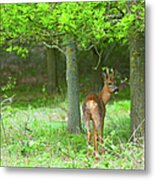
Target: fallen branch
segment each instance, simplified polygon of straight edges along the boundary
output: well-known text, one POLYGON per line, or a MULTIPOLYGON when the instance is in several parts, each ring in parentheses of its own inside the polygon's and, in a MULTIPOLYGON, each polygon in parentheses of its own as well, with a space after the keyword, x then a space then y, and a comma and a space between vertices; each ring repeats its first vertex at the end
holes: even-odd
POLYGON ((136 133, 142 125, 144 123, 145 119, 143 119, 139 124, 132 134, 128 141, 129 143, 134 136, 135 138, 136 133))

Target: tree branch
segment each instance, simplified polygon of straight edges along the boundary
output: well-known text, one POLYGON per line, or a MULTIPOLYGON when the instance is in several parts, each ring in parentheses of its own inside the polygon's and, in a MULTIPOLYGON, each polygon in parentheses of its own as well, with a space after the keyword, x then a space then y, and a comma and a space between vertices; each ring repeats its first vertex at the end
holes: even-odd
POLYGON ((78 50, 83 51, 81 50, 87 51, 91 50, 94 46, 93 44, 91 45, 86 49, 82 49, 81 46, 78 46, 78 50))
POLYGON ((99 58, 98 61, 97 65, 94 67, 92 68, 95 70, 97 70, 101 62, 102 54, 103 54, 103 50, 100 51, 100 53, 95 45, 94 48, 99 58))
POLYGON ((48 48, 52 48, 56 49, 65 55, 66 55, 65 51, 57 45, 52 45, 48 44, 45 42, 42 43, 48 48))

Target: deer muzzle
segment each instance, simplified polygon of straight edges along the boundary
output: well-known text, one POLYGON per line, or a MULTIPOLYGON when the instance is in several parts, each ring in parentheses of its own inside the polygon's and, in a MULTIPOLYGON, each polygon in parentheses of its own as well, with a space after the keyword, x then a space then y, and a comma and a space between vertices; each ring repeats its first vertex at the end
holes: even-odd
POLYGON ((113 89, 113 93, 116 94, 118 93, 119 89, 120 88, 116 87, 113 89))

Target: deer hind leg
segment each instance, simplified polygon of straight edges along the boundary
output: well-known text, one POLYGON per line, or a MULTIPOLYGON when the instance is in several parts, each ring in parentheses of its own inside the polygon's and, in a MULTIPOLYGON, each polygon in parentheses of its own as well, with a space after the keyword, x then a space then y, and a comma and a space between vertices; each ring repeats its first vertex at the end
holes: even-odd
POLYGON ((90 155, 91 143, 91 136, 90 123, 90 115, 89 114, 85 114, 86 125, 87 131, 87 138, 88 150, 87 155, 89 156, 90 155))
POLYGON ((104 154, 104 145, 103 132, 103 126, 100 130, 100 136, 101 150, 101 154, 104 154))
POLYGON ((93 120, 93 124, 94 138, 94 149, 93 156, 97 157, 96 158, 97 161, 99 159, 98 146, 98 131, 96 126, 93 120))
POLYGON ((87 140, 88 146, 88 150, 87 155, 90 156, 91 142, 91 131, 89 130, 87 130, 88 135, 87 140))
POLYGON ((104 124, 103 122, 100 128, 100 138, 99 136, 101 147, 101 154, 104 154, 104 143, 103 132, 104 124))
POLYGON ((90 124, 90 120, 86 123, 88 123, 87 132, 87 138, 88 150, 87 155, 89 156, 90 155, 91 143, 91 137, 90 124))

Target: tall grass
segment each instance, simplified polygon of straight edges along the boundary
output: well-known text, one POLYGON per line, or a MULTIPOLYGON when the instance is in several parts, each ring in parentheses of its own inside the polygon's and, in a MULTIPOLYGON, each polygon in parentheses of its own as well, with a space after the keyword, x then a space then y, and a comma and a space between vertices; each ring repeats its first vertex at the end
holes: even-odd
POLYGON ((69 134, 66 129, 67 113, 67 100, 64 95, 62 96, 58 95, 50 98, 45 96, 34 99, 30 102, 26 102, 17 101, 12 104, 7 104, 6 108, 2 108, 3 113, 2 120, 4 128, 2 128, 1 149, 1 166, 24 167, 48 167, 71 168, 89 168, 112 169, 144 169, 144 143, 142 138, 134 144, 128 141, 130 137, 130 100, 121 100, 117 99, 113 100, 107 105, 107 109, 105 121, 104 134, 105 154, 100 156, 100 158, 97 162, 93 157, 86 157, 87 151, 87 142, 86 144, 87 135, 85 131, 80 134, 69 134))

